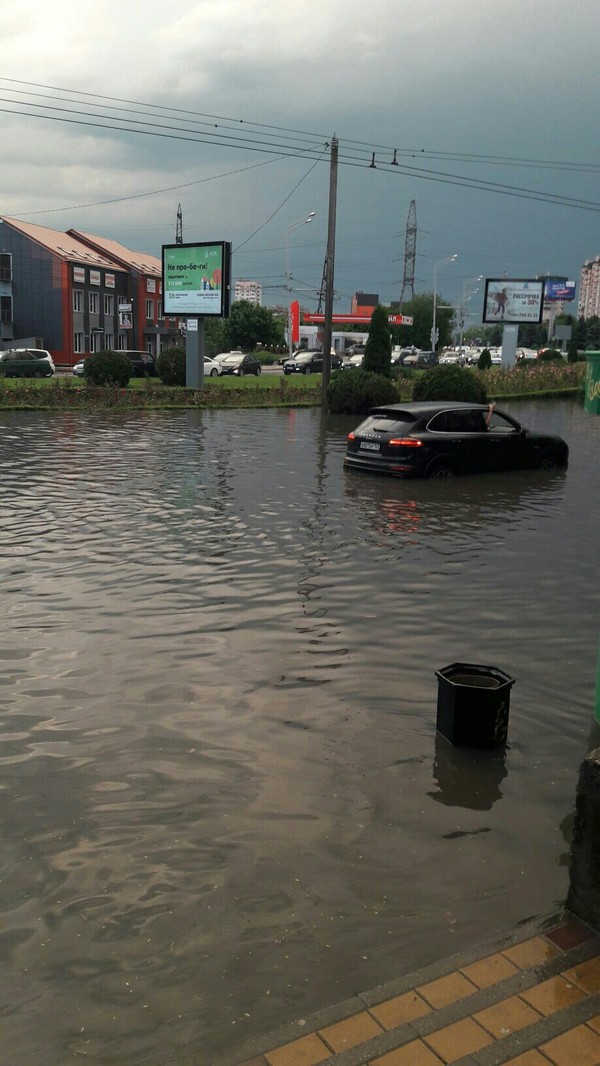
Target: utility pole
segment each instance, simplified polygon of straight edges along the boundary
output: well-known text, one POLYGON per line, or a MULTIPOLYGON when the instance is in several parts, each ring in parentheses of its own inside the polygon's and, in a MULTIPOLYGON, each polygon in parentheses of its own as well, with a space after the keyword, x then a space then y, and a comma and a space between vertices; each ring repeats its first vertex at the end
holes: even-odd
POLYGON ((181 204, 179 204, 177 209, 176 228, 176 234, 175 243, 179 245, 183 244, 182 219, 182 213, 181 204))
POLYGON ((327 273, 325 296, 323 347, 322 394, 321 404, 323 413, 327 410, 326 393, 331 371, 332 316, 333 312, 334 282, 335 233, 336 225, 337 181, 338 155, 338 140, 334 134, 331 143, 328 232, 326 257, 327 273))
POLYGON ((404 270, 400 302, 400 310, 402 311, 404 303, 414 299, 414 280, 416 251, 417 231, 416 204, 415 200, 411 200, 407 221, 405 240, 404 270))

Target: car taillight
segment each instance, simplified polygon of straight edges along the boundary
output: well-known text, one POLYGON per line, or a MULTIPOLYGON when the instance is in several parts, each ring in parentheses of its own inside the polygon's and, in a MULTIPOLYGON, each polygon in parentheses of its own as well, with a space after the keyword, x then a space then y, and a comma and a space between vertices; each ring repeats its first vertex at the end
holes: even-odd
POLYGON ((348 438, 347 436, 348 441, 351 441, 355 439, 355 434, 352 432, 348 434, 348 438))
POLYGON ((422 446, 422 441, 417 439, 409 438, 390 439, 387 443, 391 446, 410 447, 418 447, 422 446))

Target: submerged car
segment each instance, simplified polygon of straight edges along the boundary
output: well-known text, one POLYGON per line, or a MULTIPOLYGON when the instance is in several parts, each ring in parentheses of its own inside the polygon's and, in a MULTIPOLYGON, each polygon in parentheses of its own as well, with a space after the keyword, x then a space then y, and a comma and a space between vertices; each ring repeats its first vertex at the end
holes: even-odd
POLYGON ((0 374, 9 377, 52 377, 55 372, 55 364, 49 351, 43 349, 25 348, 12 348, 0 352, 0 374))
POLYGON ((234 375, 242 377, 248 374, 253 374, 257 376, 261 374, 262 366, 259 359, 253 355, 233 352, 218 358, 218 364, 222 375, 234 375))
POLYGON ((348 436, 344 467, 349 470, 359 470, 405 478, 450 478, 461 475, 533 468, 554 469, 568 466, 568 446, 560 436, 538 434, 527 430, 508 414, 485 405, 460 402, 424 402, 391 405, 373 408, 366 419, 348 436))

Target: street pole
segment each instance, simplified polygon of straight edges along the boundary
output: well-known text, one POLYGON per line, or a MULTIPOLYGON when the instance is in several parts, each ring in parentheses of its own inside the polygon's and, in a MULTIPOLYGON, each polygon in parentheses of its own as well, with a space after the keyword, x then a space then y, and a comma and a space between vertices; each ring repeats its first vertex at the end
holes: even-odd
POLYGON ((458 253, 437 261, 434 266, 433 283, 433 311, 431 337, 431 351, 437 351, 437 333, 436 322, 437 282, 437 271, 438 267, 452 262, 458 258, 458 253))
POLYGON ((291 306, 291 295, 292 291, 291 284, 292 276, 290 264, 289 233, 305 224, 310 223, 315 216, 316 212, 312 210, 307 217, 292 224, 287 228, 285 236, 286 252, 286 291, 288 295, 288 346, 289 358, 293 357, 292 321, 291 306))
POLYGON ((331 372, 332 315, 333 315, 335 238, 336 222, 338 152, 338 140, 334 134, 331 143, 328 232, 326 257, 327 267, 327 273, 325 295, 323 342, 322 394, 321 403, 323 413, 327 410, 326 394, 331 372))

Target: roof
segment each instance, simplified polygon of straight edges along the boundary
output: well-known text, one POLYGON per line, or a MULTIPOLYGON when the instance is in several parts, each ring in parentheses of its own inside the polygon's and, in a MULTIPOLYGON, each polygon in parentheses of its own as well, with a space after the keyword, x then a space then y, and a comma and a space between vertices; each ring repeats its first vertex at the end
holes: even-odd
POLYGON ((88 246, 71 233, 64 232, 10 218, 3 217, 2 221, 12 228, 28 237, 39 245, 47 249, 65 261, 102 267, 114 270, 121 269, 115 260, 88 246))
POLYGON ((89 245, 118 262, 127 269, 134 269, 140 273, 157 277, 162 277, 162 265, 160 259, 150 254, 133 251, 116 241, 83 232, 72 228, 67 232, 74 237, 89 245))
POLYGON ((486 411, 490 408, 488 404, 472 403, 460 401, 447 400, 449 401, 429 401, 379 405, 369 409, 369 414, 387 413, 388 412, 395 414, 405 412, 413 416, 440 411, 459 409, 478 409, 486 411))

